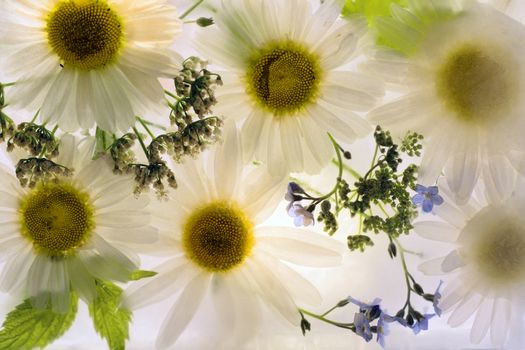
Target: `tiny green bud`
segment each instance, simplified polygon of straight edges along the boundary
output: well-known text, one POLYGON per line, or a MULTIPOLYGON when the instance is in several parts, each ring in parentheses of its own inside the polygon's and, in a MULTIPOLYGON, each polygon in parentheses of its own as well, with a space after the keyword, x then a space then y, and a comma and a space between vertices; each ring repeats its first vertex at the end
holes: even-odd
POLYGON ((197 19, 196 22, 200 27, 206 27, 214 24, 214 22, 213 18, 211 18, 201 17, 197 19))
POLYGON ((418 295, 422 295, 424 294, 424 290, 423 289, 419 284, 415 283, 414 283, 413 287, 415 291, 418 295))

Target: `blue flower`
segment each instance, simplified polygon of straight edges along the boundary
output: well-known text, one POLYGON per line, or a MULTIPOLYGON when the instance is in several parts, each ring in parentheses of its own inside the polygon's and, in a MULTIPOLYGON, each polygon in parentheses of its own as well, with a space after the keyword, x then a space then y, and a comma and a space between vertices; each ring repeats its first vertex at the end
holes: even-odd
POLYGON ((420 331, 424 330, 428 330, 428 320, 435 316, 435 314, 424 314, 423 317, 416 321, 412 327, 414 334, 418 334, 420 331))
POLYGON ((389 335, 389 330, 388 323, 394 321, 394 318, 388 315, 383 312, 383 313, 380 314, 377 324, 377 341, 383 348, 385 345, 385 336, 389 335))
POLYGON ((294 224, 296 227, 303 226, 307 226, 314 225, 315 221, 313 213, 304 208, 300 203, 295 203, 291 202, 289 206, 288 211, 288 215, 294 218, 294 224))
POLYGON ((364 303, 350 296, 349 295, 346 299, 346 301, 355 305, 360 306, 358 307, 362 310, 368 310, 372 308, 380 305, 381 299, 379 298, 375 298, 370 304, 364 303))
POLYGON ((366 315, 370 321, 371 321, 379 317, 382 311, 381 312, 380 305, 381 299, 379 298, 375 298, 370 304, 364 303, 350 296, 348 296, 346 300, 348 302, 353 304, 359 306, 361 312, 366 314, 366 315))
POLYGON ((356 334, 360 336, 368 342, 373 338, 373 334, 372 333, 368 318, 362 313, 360 311, 359 313, 355 313, 354 318, 354 323, 356 330, 356 334))
POLYGON ((438 316, 441 316, 442 311, 440 307, 438 306, 442 295, 441 296, 440 289, 443 283, 441 280, 434 294, 433 303, 434 310, 435 312, 438 316))
POLYGON ((288 185, 286 194, 285 195, 285 200, 289 201, 292 203, 296 201, 299 201, 304 198, 301 195, 306 193, 302 187, 296 183, 291 181, 288 185))
POLYGON ((418 206, 421 205, 423 212, 428 213, 432 211, 434 205, 441 205, 444 201, 442 197, 438 193, 439 191, 437 186, 431 186, 427 187, 417 184, 416 189, 417 194, 413 196, 412 201, 413 204, 418 206))

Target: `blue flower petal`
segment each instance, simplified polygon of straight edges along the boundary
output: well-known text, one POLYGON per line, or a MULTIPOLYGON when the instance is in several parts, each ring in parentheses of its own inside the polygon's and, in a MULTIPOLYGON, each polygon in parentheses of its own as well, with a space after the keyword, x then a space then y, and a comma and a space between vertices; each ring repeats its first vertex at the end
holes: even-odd
POLYGON ((412 203, 415 205, 420 205, 423 201, 425 198, 424 194, 420 194, 418 193, 412 197, 412 203))
POLYGON ((438 196, 437 194, 432 196, 432 201, 434 205, 440 205, 444 202, 443 198, 439 195, 438 196))
POLYGON ((422 210, 427 213, 431 212, 433 208, 433 204, 432 200, 426 199, 425 199, 422 204, 422 210))
POLYGON ((427 188, 425 186, 418 184, 416 184, 416 189, 415 187, 416 192, 420 194, 425 194, 423 193, 427 192, 427 188))
POLYGON ((439 191, 437 186, 430 186, 427 188, 427 192, 431 195, 433 196, 438 194, 439 191))

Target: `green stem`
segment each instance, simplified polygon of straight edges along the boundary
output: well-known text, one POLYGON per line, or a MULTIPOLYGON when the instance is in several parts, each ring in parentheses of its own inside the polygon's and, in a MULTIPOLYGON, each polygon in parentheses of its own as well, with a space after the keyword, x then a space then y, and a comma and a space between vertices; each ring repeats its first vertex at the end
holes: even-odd
POLYGON ((181 99, 181 98, 169 91, 165 89, 164 92, 167 95, 173 98, 178 101, 182 100, 181 99))
POLYGON ((155 136, 151 131, 147 125, 142 118, 141 118, 137 116, 136 118, 142 126, 150 136, 153 139, 155 139, 155 136))
POLYGON ((204 2, 204 0, 198 0, 196 3, 189 8, 179 17, 181 20, 188 16, 189 14, 195 10, 198 6, 204 2))
POLYGON ((394 238, 393 240, 398 248, 403 269, 405 276, 405 280, 407 288, 407 297, 404 307, 403 305, 403 309, 407 307, 411 307, 410 305, 410 301, 412 289, 410 282, 410 274, 409 274, 405 258, 405 254, 404 250, 402 246, 397 239, 394 238))
POLYGON ((336 184, 335 184, 333 189, 328 193, 321 197, 317 198, 316 202, 319 202, 330 197, 331 196, 336 192, 339 187, 340 182, 342 178, 343 169, 343 165, 340 147, 333 137, 330 133, 327 133, 333 145, 336 152, 337 160, 337 164, 339 168, 337 180, 336 184))
POLYGON ((381 203, 377 203, 377 205, 386 217, 390 217, 390 216, 387 212, 383 205, 381 203))
POLYGON ((134 125, 132 128, 139 141, 140 144, 147 158, 148 160, 149 158, 149 153, 145 144, 140 133, 139 132, 134 125))
POLYGON ((378 152, 379 148, 379 145, 376 144, 372 160, 370 167, 373 167, 377 159, 378 152))
POLYGON ((324 317, 330 313, 334 310, 340 307, 337 305, 334 306, 321 315, 319 316, 324 317))
POLYGON ((34 116, 30 122, 31 123, 35 123, 36 120, 39 114, 40 110, 37 110, 34 116))
POLYGON ((353 330, 355 329, 355 327, 353 323, 340 323, 326 318, 322 315, 320 315, 316 314, 304 309, 299 309, 300 312, 314 318, 329 324, 342 328, 353 330))
MULTIPOLYGON (((347 172, 356 179, 358 180, 359 179, 363 177, 359 174, 359 173, 349 166, 345 164, 342 164, 343 170, 347 172)), ((338 162, 336 159, 332 159, 332 164, 339 166, 338 162)))

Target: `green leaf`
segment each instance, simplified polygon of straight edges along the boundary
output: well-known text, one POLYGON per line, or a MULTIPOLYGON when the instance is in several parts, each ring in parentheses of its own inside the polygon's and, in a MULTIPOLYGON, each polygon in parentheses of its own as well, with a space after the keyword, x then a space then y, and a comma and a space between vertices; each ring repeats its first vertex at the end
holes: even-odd
POLYGON ((36 308, 31 304, 31 299, 27 299, 8 314, 4 322, 0 331, 0 350, 14 349, 21 350, 29 350, 37 347, 42 348, 53 342, 65 333, 71 326, 76 316, 78 303, 78 298, 75 293, 71 293, 71 299, 68 311, 65 313, 57 313, 52 310, 50 303, 44 308, 36 308))
POLYGON ((407 0, 346 0, 345 4, 342 11, 342 16, 362 15, 366 17, 370 24, 374 18, 380 16, 390 16, 390 7, 393 3, 403 7, 407 7, 407 0))
POLYGON ((107 341, 108 345, 111 350, 121 350, 125 349, 125 343, 129 335, 129 326, 132 316, 131 311, 119 307, 123 291, 121 288, 110 282, 106 282, 97 280, 97 295, 93 301, 89 305, 89 313, 94 323, 95 330, 107 341))
POLYGON ((129 279, 133 281, 139 280, 145 278, 153 277, 153 276, 157 275, 157 272, 153 271, 137 270, 133 272, 132 273, 129 279))

